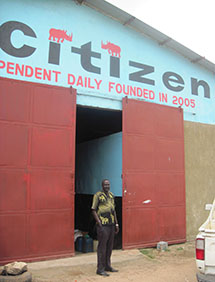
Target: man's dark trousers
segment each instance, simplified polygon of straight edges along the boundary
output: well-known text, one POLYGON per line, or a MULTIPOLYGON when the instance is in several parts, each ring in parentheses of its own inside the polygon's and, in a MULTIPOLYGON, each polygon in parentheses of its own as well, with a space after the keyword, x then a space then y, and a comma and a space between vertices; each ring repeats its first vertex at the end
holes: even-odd
POLYGON ((110 260, 113 247, 115 231, 115 226, 113 225, 105 225, 101 226, 101 227, 97 225, 97 237, 98 241, 97 256, 97 263, 98 261, 97 268, 97 272, 102 272, 106 270, 104 269, 110 269, 111 267, 111 262, 110 260))

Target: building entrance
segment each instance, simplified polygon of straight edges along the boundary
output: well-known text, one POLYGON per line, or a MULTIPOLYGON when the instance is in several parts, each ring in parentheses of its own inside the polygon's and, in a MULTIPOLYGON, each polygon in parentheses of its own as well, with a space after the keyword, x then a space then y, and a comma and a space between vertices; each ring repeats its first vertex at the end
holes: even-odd
MULTIPOLYGON (((121 177, 122 173, 122 115, 121 111, 114 111, 83 107, 77 106, 76 133, 76 163, 75 186, 75 232, 87 234, 95 240, 96 240, 95 222, 92 216, 91 211, 92 200, 94 194, 101 189, 101 181, 105 178, 110 179, 111 189, 115 196, 116 207, 118 219, 121 226, 122 210, 122 181, 121 177)), ((122 244, 121 233, 115 237, 115 248, 121 248, 122 244)))

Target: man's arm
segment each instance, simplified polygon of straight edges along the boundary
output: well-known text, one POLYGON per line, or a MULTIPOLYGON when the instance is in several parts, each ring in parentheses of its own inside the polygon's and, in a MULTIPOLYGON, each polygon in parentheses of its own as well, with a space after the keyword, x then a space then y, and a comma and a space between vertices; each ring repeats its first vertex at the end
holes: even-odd
POLYGON ((92 213, 94 218, 96 222, 99 226, 102 226, 101 222, 95 209, 92 209, 92 213))
POLYGON ((119 230, 119 226, 116 213, 114 210, 114 214, 115 226, 115 231, 116 229, 115 233, 118 234, 119 230))
POLYGON ((101 222, 98 215, 96 211, 98 206, 98 197, 97 193, 96 193, 93 198, 93 201, 91 209, 92 211, 93 216, 96 222, 99 226, 102 226, 101 222))

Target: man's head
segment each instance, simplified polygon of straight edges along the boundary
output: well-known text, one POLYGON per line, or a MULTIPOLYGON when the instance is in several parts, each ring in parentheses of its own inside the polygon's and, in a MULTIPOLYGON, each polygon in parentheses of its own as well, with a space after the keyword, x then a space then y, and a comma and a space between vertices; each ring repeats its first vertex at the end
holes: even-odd
POLYGON ((108 179, 103 179, 102 182, 102 187, 103 191, 107 194, 109 192, 110 188, 110 183, 108 179))

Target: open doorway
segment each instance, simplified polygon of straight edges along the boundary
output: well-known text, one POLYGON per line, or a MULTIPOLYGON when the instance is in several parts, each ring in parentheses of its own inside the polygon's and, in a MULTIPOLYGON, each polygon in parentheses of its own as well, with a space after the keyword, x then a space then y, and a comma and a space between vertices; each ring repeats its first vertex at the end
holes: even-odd
POLYGON ((120 226, 120 232, 115 238, 114 248, 119 250, 122 246, 122 181, 121 177, 122 171, 122 112, 110 110, 85 107, 77 106, 76 127, 76 164, 75 187, 75 230, 79 230, 85 233, 85 232, 96 241, 96 235, 95 222, 91 213, 91 206, 94 193, 95 193, 101 189, 101 183, 102 179, 107 178, 110 180, 111 190, 115 195, 116 209, 118 219, 120 226))

